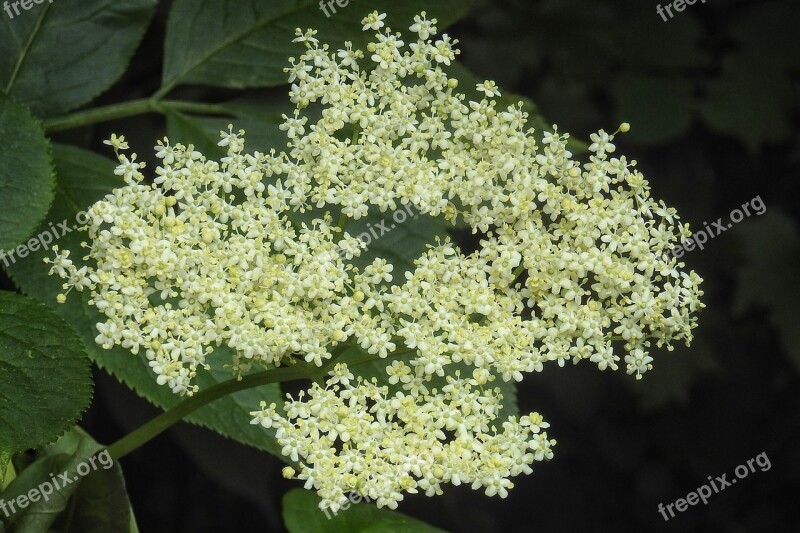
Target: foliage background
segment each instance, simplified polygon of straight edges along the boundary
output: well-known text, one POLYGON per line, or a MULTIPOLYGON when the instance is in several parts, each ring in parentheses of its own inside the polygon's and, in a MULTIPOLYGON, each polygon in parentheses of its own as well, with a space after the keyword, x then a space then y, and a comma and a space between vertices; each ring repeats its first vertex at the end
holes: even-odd
MULTIPOLYGON (((522 410, 538 410, 550 421, 557 443, 555 460, 538 468, 531 476, 518 478, 509 499, 489 499, 467 487, 451 488, 440 498, 409 497, 399 510, 451 531, 800 531, 796 492, 800 483, 800 386, 800 330, 798 326, 800 243, 797 206, 800 171, 800 50, 795 39, 800 15, 797 2, 714 0, 696 4, 666 23, 655 13, 655 3, 630 0, 477 0, 466 17, 447 31, 461 39, 462 61, 481 78, 497 80, 501 87, 532 99, 547 118, 581 139, 600 127, 611 131, 624 119, 634 128, 617 142, 618 150, 637 160, 655 192, 698 229, 760 194, 768 209, 765 215, 748 219, 708 243, 705 250, 688 253, 684 260, 705 278, 705 304, 694 346, 657 354, 655 369, 641 382, 584 366, 548 370, 523 381, 518 400, 522 410), (658 502, 669 503, 762 452, 769 456, 773 469, 755 474, 665 524, 657 510, 658 502)), ((122 461, 130 495, 141 531, 282 531, 281 497, 296 484, 281 479, 278 459, 184 423, 122 461)), ((81 425, 100 442, 112 442, 156 414, 157 410, 101 371, 95 370, 95 399, 81 425)), ((162 2, 127 74, 94 105, 147 97, 159 88, 168 2, 162 2)), ((165 133, 163 117, 149 115, 57 134, 54 139, 95 150, 112 131, 125 134, 142 157, 151 160, 148 147, 165 133)), ((174 96, 210 103, 242 94, 230 89, 178 88, 174 96)), ((247 92, 252 99, 283 98, 285 88, 247 92)))

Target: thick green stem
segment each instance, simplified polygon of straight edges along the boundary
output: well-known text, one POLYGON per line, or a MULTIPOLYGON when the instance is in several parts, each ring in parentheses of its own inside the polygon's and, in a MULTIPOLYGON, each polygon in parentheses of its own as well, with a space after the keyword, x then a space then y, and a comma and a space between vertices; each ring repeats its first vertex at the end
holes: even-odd
POLYGON ((99 107, 45 120, 43 124, 46 131, 50 133, 66 130, 88 125, 149 113, 156 113, 165 114, 170 111, 178 111, 214 115, 231 115, 223 106, 196 102, 174 101, 161 101, 151 98, 147 98, 99 107))
POLYGON ((310 379, 314 376, 314 372, 310 365, 300 364, 294 366, 269 370, 244 377, 240 380, 234 379, 220 383, 200 392, 160 415, 122 438, 108 447, 108 451, 112 458, 116 460, 121 458, 149 441, 190 414, 213 401, 236 392, 268 384, 305 379, 310 379))
MULTIPOLYGON (((343 343, 333 350, 331 360, 321 367, 302 362, 292 366, 273 369, 246 376, 240 380, 234 379, 220 383, 198 393, 146 423, 108 447, 109 453, 114 460, 120 459, 149 441, 193 412, 218 399, 236 392, 264 385, 304 379, 324 383, 324 377, 330 367, 335 365, 336 361, 350 346, 343 343)), ((379 359, 379 355, 371 355, 346 362, 351 367, 379 359)), ((394 352, 392 356, 410 353, 416 351, 407 349, 394 352)))

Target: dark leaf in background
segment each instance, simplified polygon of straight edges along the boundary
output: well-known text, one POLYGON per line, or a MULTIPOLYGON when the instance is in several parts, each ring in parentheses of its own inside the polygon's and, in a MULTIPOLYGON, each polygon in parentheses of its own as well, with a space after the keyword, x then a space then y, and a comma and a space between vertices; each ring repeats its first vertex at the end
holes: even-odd
POLYGON ((50 116, 68 111, 89 102, 112 85, 125 72, 129 61, 143 36, 158 0, 58 0, 35 4, 12 19, 0 11, 0 93, 10 94, 18 101, 30 107, 37 116, 50 116))

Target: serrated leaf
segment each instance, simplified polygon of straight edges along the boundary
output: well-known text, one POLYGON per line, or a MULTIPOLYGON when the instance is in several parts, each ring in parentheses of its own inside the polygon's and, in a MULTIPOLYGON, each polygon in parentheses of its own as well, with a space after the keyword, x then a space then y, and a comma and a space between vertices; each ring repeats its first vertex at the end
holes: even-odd
POLYGON ((363 46, 374 32, 361 32, 361 19, 374 10, 387 13, 387 25, 398 31, 407 30, 415 15, 424 10, 431 16, 439 19, 439 27, 443 28, 465 14, 471 5, 471 0, 444 0, 434 3, 421 0, 350 0, 342 8, 335 3, 330 18, 326 18, 318 0, 277 0, 245 3, 228 0, 198 3, 192 0, 176 0, 171 9, 167 27, 162 94, 179 84, 198 84, 234 88, 265 87, 283 85, 287 81, 283 69, 287 64, 287 59, 303 49, 292 43, 296 27, 318 29, 318 39, 340 46, 346 41, 352 41, 356 47, 363 46))
POLYGON ((294 489, 286 494, 283 499, 283 518, 289 533, 338 533, 342 532, 355 533, 442 533, 442 530, 398 512, 385 509, 379 509, 373 504, 364 502, 352 504, 348 508, 339 510, 337 514, 323 512, 318 506, 320 499, 316 494, 302 489, 294 489))
POLYGON ((0 452, 13 453, 39 446, 53 440, 74 424, 91 401, 92 381, 89 362, 80 340, 66 322, 45 306, 29 298, 8 292, 0 292, 0 452))
POLYGON ((35 461, 23 470, 3 494, 5 502, 11 502, 23 495, 29 498, 32 490, 39 494, 34 501, 30 499, 23 509, 18 504, 8 516, 2 516, 13 531, 23 531, 27 533, 47 533, 56 522, 63 533, 103 531, 127 531, 133 517, 119 465, 113 462, 103 447, 82 430, 76 426, 52 445, 38 451, 35 461), (85 500, 91 496, 91 504, 85 500))
MULTIPOLYGON (((135 356, 120 347, 105 351, 95 344, 95 324, 101 321, 101 315, 88 304, 88 293, 72 293, 64 305, 56 305, 55 298, 60 291, 61 280, 47 274, 49 268, 41 261, 52 253, 40 250, 9 268, 10 275, 24 292, 56 308, 57 312, 72 324, 81 337, 91 359, 140 395, 163 409, 168 409, 183 400, 164 386, 159 386, 143 355, 135 356)), ((49 223, 73 228, 76 224, 76 215, 90 206, 114 188, 124 185, 121 179, 113 174, 114 162, 88 151, 62 145, 54 145, 54 152, 58 177, 57 199, 42 228, 43 232, 49 223)), ((251 426, 249 413, 257 408, 261 400, 280 402, 280 391, 278 385, 267 385, 254 389, 238 392, 215 401, 192 414, 186 420, 209 428, 235 440, 278 455, 279 450, 270 431, 251 426)), ((74 230, 62 236, 60 229, 55 240, 61 248, 73 250, 75 255, 81 250, 80 242, 88 238, 84 233, 74 230)), ((234 377, 229 372, 219 369, 210 372, 198 372, 196 383, 203 389, 234 377)))
MULTIPOLYGON (((46 215, 54 196, 54 179, 49 146, 41 127, 29 112, 23 107, 0 95, 0 261, 8 265, 19 254, 10 249, 27 238, 46 215)), ((23 247, 21 254, 26 253, 23 247)))
MULTIPOLYGON (((5 12, 0 15, 0 80, 0 92, 13 95, 16 100, 27 105, 39 116, 50 116, 68 111, 87 103, 111 86, 125 71, 129 61, 144 34, 158 0, 84 0, 79 3, 62 0, 33 4, 29 10, 19 9, 19 14, 10 19, 5 12)), ((19 2, 9 2, 12 11, 19 2)))

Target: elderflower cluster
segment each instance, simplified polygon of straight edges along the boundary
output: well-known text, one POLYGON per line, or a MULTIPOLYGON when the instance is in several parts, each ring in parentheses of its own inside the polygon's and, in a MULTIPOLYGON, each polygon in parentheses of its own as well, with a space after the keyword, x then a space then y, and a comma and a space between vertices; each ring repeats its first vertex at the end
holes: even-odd
MULTIPOLYGON (((502 431, 495 430, 494 423, 498 419, 502 398, 494 389, 482 390, 477 380, 449 376, 440 390, 428 388, 421 376, 404 380, 403 390, 390 394, 389 388, 354 376, 344 364, 337 364, 325 389, 316 384, 309 390, 308 401, 303 394, 285 404, 285 416, 277 413, 275 404, 268 406, 263 402, 253 422, 267 428, 276 428, 276 437, 282 446, 282 453, 293 461, 302 461, 308 464, 299 477, 305 480, 305 488, 316 488, 325 506, 336 512, 347 499, 347 494, 354 491, 376 501, 377 505, 395 508, 405 492, 414 493, 421 489, 427 496, 442 495, 442 484, 471 484, 474 489, 484 487, 487 495, 505 497, 514 484, 508 479, 521 473, 530 474, 532 462, 552 458, 551 445, 556 444, 540 429, 549 427, 539 414, 509 418, 502 422, 502 431)), ((401 363, 395 367, 395 372, 409 368, 401 363)))
POLYGON ((306 51, 287 68, 295 111, 280 125, 289 142, 284 151, 246 153, 243 132, 223 132, 221 144, 228 152, 220 162, 209 161, 191 146, 158 142, 160 164, 151 183, 121 137, 111 137, 125 184, 88 210, 88 257, 94 265, 77 268, 66 253, 57 252, 51 272, 64 278, 66 292, 87 290, 106 321, 97 324, 97 343, 106 348, 117 345, 146 355, 159 383, 182 395, 197 391, 193 379, 219 346, 227 349, 234 374, 307 362, 328 376, 282 406, 261 404, 251 423, 274 429, 283 452, 299 470, 289 470, 322 496, 321 507, 337 511, 352 490, 393 509, 406 493, 440 494, 443 484, 467 483, 504 498, 516 475, 530 472, 533 463, 553 456, 541 415, 504 416, 500 382, 520 382, 526 373, 540 372, 546 363, 589 360, 602 370, 624 368, 638 379, 652 367, 651 347, 691 341, 701 297, 700 278, 666 252, 689 230, 672 209, 651 198, 647 181, 625 156, 615 157, 615 134, 595 133, 585 161, 576 160, 556 127, 537 142, 522 105, 499 106, 500 89, 491 80, 478 85, 481 101, 469 101, 446 71, 457 55, 452 38, 437 35, 436 21, 417 15, 410 43, 383 25, 385 16, 376 12, 363 19, 364 29, 378 32, 365 53, 348 43, 336 51, 317 41, 314 30, 296 32, 306 51), (467 254, 447 238, 434 244, 415 261, 414 268, 395 279, 392 264, 380 257, 361 270, 349 263, 366 245, 346 231, 346 221, 403 206, 468 227, 481 235, 478 249, 467 254), (379 378, 359 376, 359 364, 380 360, 379 378), (311 223, 297 222, 299 212, 317 215, 311 223))

